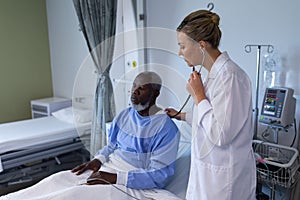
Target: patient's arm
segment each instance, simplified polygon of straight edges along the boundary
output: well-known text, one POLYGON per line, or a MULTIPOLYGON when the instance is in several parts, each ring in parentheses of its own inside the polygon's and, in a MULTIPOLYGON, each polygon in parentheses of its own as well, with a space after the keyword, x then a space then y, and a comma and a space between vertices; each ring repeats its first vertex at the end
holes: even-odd
MULTIPOLYGON (((153 152, 150 159, 150 166, 146 169, 142 169, 142 168, 134 170, 127 172, 127 181, 126 186, 130 188, 139 189, 143 189, 162 188, 164 187, 169 177, 173 176, 175 172, 175 167, 176 155, 178 147, 177 142, 177 138, 170 142, 166 149, 165 147, 163 151, 153 152)), ((123 172, 119 172, 117 177, 122 176, 123 172)))
POLYGON ((71 172, 76 173, 76 175, 80 175, 81 174, 85 171, 87 170, 91 170, 95 172, 96 172, 100 169, 101 165, 101 163, 98 159, 94 159, 90 161, 82 164, 72 169, 71 172))
POLYGON ((126 186, 130 188, 139 189, 144 189, 163 188, 165 185, 169 177, 175 174, 175 164, 177 153, 180 136, 178 129, 175 125, 171 120, 172 119, 167 118, 168 120, 163 124, 165 124, 162 128, 159 133, 154 136, 152 141, 151 148, 151 152, 149 155, 149 165, 145 168, 140 168, 126 172, 121 172, 121 171, 117 173, 118 178, 117 180, 117 184, 121 184, 126 186))

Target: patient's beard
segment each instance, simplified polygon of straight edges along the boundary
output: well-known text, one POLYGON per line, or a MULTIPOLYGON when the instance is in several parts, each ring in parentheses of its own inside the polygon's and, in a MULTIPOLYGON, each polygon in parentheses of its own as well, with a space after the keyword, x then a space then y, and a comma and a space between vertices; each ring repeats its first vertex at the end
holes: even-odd
POLYGON ((137 111, 142 111, 148 108, 150 104, 150 101, 147 102, 143 105, 140 104, 142 103, 136 104, 132 103, 132 107, 137 111))

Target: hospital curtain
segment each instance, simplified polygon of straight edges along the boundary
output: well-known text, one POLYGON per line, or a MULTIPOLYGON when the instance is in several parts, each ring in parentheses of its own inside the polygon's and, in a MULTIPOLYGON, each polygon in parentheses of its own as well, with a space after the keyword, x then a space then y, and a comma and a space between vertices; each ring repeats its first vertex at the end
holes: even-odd
POLYGON ((106 142, 106 130, 105 126, 107 122, 112 120, 115 114, 115 107, 112 83, 109 74, 113 58, 116 24, 117 0, 72 0, 79 20, 80 28, 85 38, 92 58, 96 67, 96 71, 98 76, 94 103, 94 110, 91 134, 91 143, 90 152, 92 157, 106 142))

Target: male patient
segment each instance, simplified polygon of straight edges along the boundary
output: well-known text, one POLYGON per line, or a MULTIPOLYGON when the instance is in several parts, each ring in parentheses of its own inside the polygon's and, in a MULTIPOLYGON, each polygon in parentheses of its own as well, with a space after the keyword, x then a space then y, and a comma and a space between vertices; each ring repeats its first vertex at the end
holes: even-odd
POLYGON ((126 199, 178 199, 176 196, 162 189, 165 185, 169 177, 173 176, 175 169, 175 161, 177 154, 179 139, 180 135, 178 129, 174 123, 156 104, 156 100, 160 93, 161 85, 161 79, 155 72, 143 72, 136 77, 133 83, 131 94, 131 98, 132 106, 122 111, 112 122, 108 136, 108 144, 98 151, 94 159, 88 162, 76 167, 70 171, 59 172, 43 180, 39 183, 29 188, 13 193, 7 195, 1 198, 9 199, 85 199, 126 199))

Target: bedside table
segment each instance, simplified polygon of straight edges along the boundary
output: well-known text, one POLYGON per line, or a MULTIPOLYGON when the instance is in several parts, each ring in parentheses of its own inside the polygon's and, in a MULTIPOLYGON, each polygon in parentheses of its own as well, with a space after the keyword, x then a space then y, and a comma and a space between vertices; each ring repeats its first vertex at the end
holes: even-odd
POLYGON ((49 97, 51 98, 46 98, 34 100, 31 100, 31 106, 32 118, 37 118, 42 117, 51 116, 51 113, 61 109, 64 108, 68 107, 72 105, 72 103, 71 99, 62 98, 56 97, 49 97))

